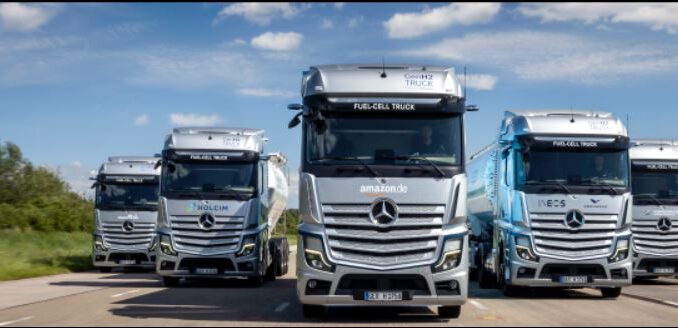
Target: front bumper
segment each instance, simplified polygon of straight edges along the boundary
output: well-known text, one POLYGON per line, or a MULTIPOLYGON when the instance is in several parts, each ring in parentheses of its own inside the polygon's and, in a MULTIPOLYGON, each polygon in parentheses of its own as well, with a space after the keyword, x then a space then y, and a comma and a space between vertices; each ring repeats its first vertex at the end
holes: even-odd
POLYGON ((513 254, 511 260, 511 274, 510 281, 512 285, 528 287, 570 287, 574 288, 583 287, 591 287, 595 288, 608 287, 619 287, 630 286, 632 283, 632 261, 630 255, 627 259, 614 263, 609 263, 606 257, 588 260, 572 261, 567 261, 541 256, 538 262, 526 261, 513 254), (573 284, 560 282, 560 276, 576 275, 588 276, 588 283, 581 283, 573 284), (562 272, 565 270, 570 270, 567 272, 562 272))
MULTIPOLYGON (((420 266, 403 269, 380 271, 359 268, 343 265, 335 265, 334 272, 322 271, 309 267, 304 256, 303 242, 299 242, 297 254, 297 294, 301 304, 334 306, 339 305, 368 306, 460 306, 466 302, 468 293, 468 257, 467 252, 463 252, 458 266, 450 270, 438 273, 433 273, 430 266, 420 266), (347 290, 338 288, 343 278, 350 279, 353 277, 359 277, 364 280, 382 280, 391 278, 398 279, 405 277, 413 277, 426 287, 415 292, 403 291, 409 294, 408 300, 383 302, 365 301, 359 296, 366 291, 373 291, 360 288, 347 290), (308 284, 310 280, 315 280, 329 285, 329 289, 322 295, 310 295, 308 284), (455 280, 458 286, 456 291, 438 292, 440 288, 436 283, 442 284, 455 280)), ((468 245, 468 237, 464 237, 464 250, 468 245)))
POLYGON ((678 254, 662 255, 641 253, 634 251, 633 254, 633 277, 653 277, 666 276, 670 277, 678 274, 678 254), (653 272, 655 268, 673 268, 675 272, 662 273, 653 272))
POLYGON ((260 275, 260 261, 256 252, 252 255, 237 258, 235 254, 227 254, 211 256, 202 256, 178 252, 177 256, 170 256, 159 251, 158 254, 155 267, 158 274, 162 276, 181 278, 208 278, 212 279, 242 277, 254 277, 260 275), (217 274, 199 274, 194 270, 200 268, 218 268, 217 274))
POLYGON ((135 249, 109 249, 106 251, 100 251, 93 249, 92 256, 92 262, 94 267, 119 268, 136 268, 153 269, 155 266, 156 255, 155 251, 150 251, 143 249, 133 250, 135 249))

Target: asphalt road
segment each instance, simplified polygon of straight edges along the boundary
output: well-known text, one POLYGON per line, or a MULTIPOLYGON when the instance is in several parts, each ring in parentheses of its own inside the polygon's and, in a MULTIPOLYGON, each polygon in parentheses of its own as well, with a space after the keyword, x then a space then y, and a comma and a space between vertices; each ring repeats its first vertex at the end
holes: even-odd
POLYGON ((438 319, 433 308, 333 308, 325 321, 313 321, 304 319, 301 313, 301 306, 296 299, 293 266, 289 275, 258 288, 249 288, 242 281, 208 282, 188 282, 177 288, 165 289, 154 274, 128 273, 98 274, 94 273, 63 275, 13 282, 0 283, 0 326, 30 326, 57 325, 80 326, 230 326, 367 325, 410 326, 414 325, 445 326, 479 325, 484 326, 510 325, 569 326, 575 325, 590 326, 673 326, 678 325, 678 303, 673 303, 678 296, 678 279, 659 279, 626 289, 623 296, 616 300, 603 300, 598 291, 588 289, 565 291, 536 290, 528 292, 517 298, 506 298, 494 290, 482 290, 472 285, 468 304, 463 305, 461 318, 448 321, 438 319))

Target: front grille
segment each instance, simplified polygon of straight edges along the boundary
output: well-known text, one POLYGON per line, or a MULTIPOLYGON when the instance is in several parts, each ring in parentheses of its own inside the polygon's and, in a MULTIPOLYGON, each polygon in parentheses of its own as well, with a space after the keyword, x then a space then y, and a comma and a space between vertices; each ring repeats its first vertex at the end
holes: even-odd
MULTIPOLYGON (((678 228, 674 228, 668 232, 662 232, 657 229, 658 218, 646 219, 638 219, 634 218, 632 225, 632 230, 635 248, 639 253, 666 254, 678 254, 678 228)), ((678 225, 678 221, 674 224, 678 225)))
POLYGON ((556 280, 562 276, 586 276, 595 279, 608 279, 605 270, 601 265, 585 264, 546 264, 543 268, 539 276, 542 279, 549 279, 556 280))
POLYGON ((369 213, 372 204, 349 205, 345 204, 323 204, 324 222, 330 250, 332 257, 338 261, 380 267, 384 268, 418 263, 433 262, 438 244, 438 238, 441 234, 445 209, 445 205, 398 205, 398 218, 396 222, 386 228, 379 227, 370 220, 369 213))
POLYGON ((585 224, 577 230, 570 229, 564 222, 566 212, 556 214, 531 214, 530 218, 537 255, 554 256, 571 259, 577 259, 606 256, 610 254, 613 246, 613 242, 618 220, 618 215, 601 215, 585 214, 585 224))
POLYGON ((678 271, 678 259, 645 259, 640 261, 638 265, 638 269, 645 270, 650 270, 654 268, 676 268, 678 271))
POLYGON ((357 292, 368 291, 407 291, 412 292, 416 295, 431 295, 431 292, 426 281, 423 277, 416 275, 344 275, 337 286, 336 295, 353 295, 357 292))
POLYGON ((134 222, 134 229, 130 232, 125 231, 123 228, 124 221, 116 221, 103 222, 102 226, 103 238, 108 245, 110 247, 114 249, 132 249, 137 250, 150 248, 155 235, 156 227, 156 223, 144 223, 134 222))
POLYGON ((241 237, 244 226, 244 217, 215 216, 216 223, 210 230, 206 230, 201 227, 198 222, 200 216, 180 215, 171 216, 171 225, 174 242, 178 251, 191 253, 193 254, 208 255, 234 253, 237 250, 241 237))

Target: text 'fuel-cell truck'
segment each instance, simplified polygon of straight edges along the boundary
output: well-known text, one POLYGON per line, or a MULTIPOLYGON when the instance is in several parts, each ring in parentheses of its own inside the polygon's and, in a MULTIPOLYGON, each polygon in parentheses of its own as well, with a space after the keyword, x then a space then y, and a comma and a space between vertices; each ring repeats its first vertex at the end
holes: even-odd
POLYGON ((128 157, 112 157, 100 167, 93 186, 95 190, 95 199, 93 245, 92 257, 94 266, 103 272, 110 272, 114 267, 129 268, 142 268, 153 269, 155 262, 155 250, 157 245, 156 234, 156 227, 158 204, 159 170, 154 167, 159 158, 126 156, 128 157))
POLYGON ((632 279, 630 250, 631 242, 631 210, 629 144, 626 129, 620 120, 608 113, 570 110, 545 110, 541 111, 507 111, 499 128, 498 137, 495 142, 471 158, 468 167, 469 186, 468 191, 469 220, 472 227, 470 258, 482 288, 497 285, 509 296, 523 287, 599 287, 604 297, 618 297, 622 287, 630 285, 632 279))
POLYGON ((439 306, 440 317, 456 317, 466 300, 468 278, 466 208, 466 180, 464 168, 464 146, 463 119, 466 109, 461 86, 452 69, 440 67, 408 65, 326 65, 313 67, 303 73, 301 90, 304 104, 290 105, 289 109, 300 111, 289 124, 290 128, 301 123, 302 149, 299 204, 301 218, 297 260, 297 292, 306 316, 315 317, 323 316, 328 305, 348 305, 439 306))
POLYGON ((674 276, 678 269, 678 143, 673 141, 657 140, 633 140, 630 152, 632 165, 633 217, 633 253, 634 277, 643 278, 649 278, 661 276, 674 276))
POLYGON ((158 219, 159 248, 156 270, 161 275, 166 286, 176 286, 181 278, 246 278, 257 287, 265 280, 272 280, 288 271, 288 246, 286 238, 272 237, 273 229, 285 208, 288 192, 285 157, 278 153, 263 155, 263 147, 266 140, 262 130, 234 128, 176 128, 166 139, 161 159, 160 204, 158 219))

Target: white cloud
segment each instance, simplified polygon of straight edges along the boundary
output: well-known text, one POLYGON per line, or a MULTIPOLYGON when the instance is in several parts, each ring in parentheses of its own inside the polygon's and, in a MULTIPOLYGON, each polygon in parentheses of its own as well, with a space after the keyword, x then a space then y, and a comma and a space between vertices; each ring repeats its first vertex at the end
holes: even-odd
POLYGON ((133 124, 139 126, 143 126, 148 125, 148 124, 150 120, 150 116, 147 114, 143 114, 138 116, 134 119, 133 124))
POLYGON ((453 25, 471 25, 489 23, 498 13, 502 4, 496 3, 452 3, 448 5, 431 9, 425 9, 421 12, 409 13, 396 13, 387 21, 383 23, 388 33, 389 38, 399 39, 400 38, 413 38, 443 30, 453 25))
POLYGON ((201 127, 214 126, 222 123, 223 121, 221 117, 217 114, 203 115, 191 113, 186 114, 182 113, 171 113, 170 116, 170 121, 173 125, 182 126, 188 126, 201 127))
POLYGON ((303 35, 295 32, 266 32, 253 38, 249 44, 258 49, 276 51, 288 51, 297 49, 300 46, 303 39, 303 35))
POLYGON ((484 74, 468 74, 466 78, 466 86, 469 88, 479 90, 487 90, 485 91, 493 90, 497 82, 497 77, 492 75, 484 74))
POLYGON ((678 4, 674 3, 560 3, 536 4, 522 4, 516 10, 521 14, 528 17, 539 18, 543 22, 555 22, 580 21, 588 24, 599 23, 629 23, 647 26, 654 30, 662 30, 673 34, 678 32, 678 4))
POLYGON ((358 17, 354 17, 349 19, 348 22, 348 27, 351 28, 355 28, 361 25, 364 21, 364 16, 360 16, 358 17))
POLYGON ((340 10, 343 9, 346 3, 344 2, 335 2, 334 5, 335 8, 340 10))
POLYGON ((325 18, 321 21, 320 28, 323 29, 332 29, 334 26, 333 22, 331 19, 325 18))
POLYGON ((97 171, 93 169, 84 167, 81 162, 76 160, 71 163, 66 165, 49 166, 43 166, 47 169, 53 172, 63 179, 69 186, 70 190, 86 198, 90 199, 94 197, 94 193, 91 188, 92 182, 89 178, 96 175, 97 171))
POLYGON ((294 92, 283 90, 268 89, 260 88, 243 88, 238 90, 238 93, 248 96, 259 97, 277 97, 290 98, 296 96, 294 92))
POLYGON ((217 21, 223 19, 227 16, 232 16, 234 15, 241 16, 248 21, 262 26, 269 25, 273 19, 278 18, 290 19, 299 13, 299 9, 287 3, 263 3, 235 3, 225 6, 218 14, 217 21))
POLYGON ((479 66, 490 67, 501 70, 508 70, 520 78, 528 80, 563 80, 577 83, 594 84, 607 83, 625 76, 635 76, 644 74, 677 72, 678 68, 678 56, 675 48, 637 44, 632 45, 602 41, 586 37, 559 33, 524 31, 469 34, 459 38, 447 38, 430 46, 402 51, 400 55, 427 57, 475 64, 479 66))
POLYGON ((52 4, 29 4, 13 2, 7 2, 5 3, 0 3, 0 22, 2 26, 9 30, 13 30, 25 32, 34 30, 48 23, 51 18, 56 14, 56 6, 52 4))

